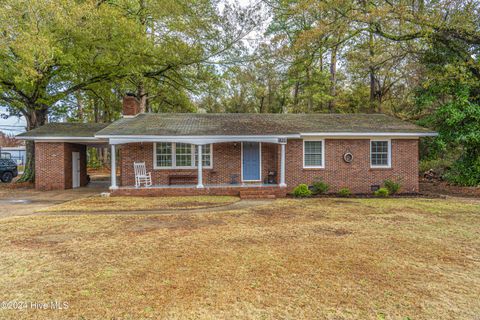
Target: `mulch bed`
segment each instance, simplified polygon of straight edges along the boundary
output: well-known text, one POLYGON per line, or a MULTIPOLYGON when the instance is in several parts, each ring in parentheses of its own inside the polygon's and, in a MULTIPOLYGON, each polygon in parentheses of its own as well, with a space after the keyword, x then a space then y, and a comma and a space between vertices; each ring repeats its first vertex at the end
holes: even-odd
MULTIPOLYGON (((390 195, 386 197, 377 196, 372 193, 364 193, 354 194, 347 196, 341 196, 335 193, 322 194, 309 196, 309 198, 338 198, 342 199, 357 198, 379 198, 377 199, 384 198, 425 198, 432 199, 432 198, 436 199, 440 198, 445 200, 446 196, 441 194, 429 193, 419 192, 421 193, 402 193, 398 194, 390 195)), ((290 194, 286 197, 293 198, 298 198, 291 194, 290 194)))
POLYGON ((452 185, 444 181, 432 181, 434 182, 420 181, 420 189, 422 193, 430 195, 431 194, 451 196, 470 197, 480 197, 480 187, 464 187, 460 186, 452 185))
MULTIPOLYGON (((402 193, 388 196, 388 198, 439 198, 444 199, 449 196, 480 198, 480 187, 465 187, 452 185, 444 181, 435 180, 431 181, 425 180, 420 180, 420 192, 416 193, 402 193)), ((381 198, 383 197, 376 196, 372 193, 354 194, 347 197, 342 197, 335 193, 330 193, 326 194, 312 195, 311 198, 329 198, 333 197, 338 198, 381 198)), ((287 196, 291 198, 295 198, 292 194, 287 196)))

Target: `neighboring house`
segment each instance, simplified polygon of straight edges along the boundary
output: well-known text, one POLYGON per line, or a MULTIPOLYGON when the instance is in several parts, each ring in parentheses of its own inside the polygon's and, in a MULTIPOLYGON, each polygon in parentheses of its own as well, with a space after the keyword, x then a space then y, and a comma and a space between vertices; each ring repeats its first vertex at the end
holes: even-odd
POLYGON ((418 143, 420 137, 435 136, 436 132, 381 114, 201 114, 139 113, 138 101, 132 96, 124 97, 123 118, 111 124, 53 123, 19 135, 19 139, 34 140, 36 153, 36 188, 40 190, 63 189, 81 186, 87 184, 86 163, 86 146, 111 145, 112 156, 111 192, 115 195, 240 194, 244 196, 264 195, 283 196, 301 182, 309 184, 315 179, 321 178, 330 185, 333 192, 347 186, 353 193, 368 193, 388 178, 401 181, 403 192, 418 192, 418 143), (152 176, 153 186, 135 188, 134 162, 144 162, 147 170, 152 176), (120 172, 118 179, 115 174, 117 164, 120 172))
POLYGON ((15 161, 19 166, 24 166, 26 159, 26 149, 24 145, 23 141, 16 139, 14 135, 4 133, 4 132, 0 131, 0 158, 7 159, 11 159, 15 161))

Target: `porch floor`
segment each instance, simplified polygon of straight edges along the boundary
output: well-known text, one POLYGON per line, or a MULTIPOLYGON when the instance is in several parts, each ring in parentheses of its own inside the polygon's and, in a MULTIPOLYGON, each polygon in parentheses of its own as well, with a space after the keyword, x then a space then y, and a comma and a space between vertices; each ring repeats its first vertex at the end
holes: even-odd
POLYGON ((197 184, 179 185, 153 185, 149 187, 122 186, 110 191, 113 196, 179 196, 202 195, 222 195, 239 196, 242 198, 268 198, 285 197, 287 192, 287 187, 281 187, 277 184, 251 183, 253 184, 212 184, 204 185, 204 188, 197 188, 197 184))
MULTIPOLYGON (((276 187, 280 186, 277 184, 250 183, 249 183, 244 184, 204 184, 204 188, 247 188, 276 187)), ((153 185, 149 187, 141 186, 142 187, 128 186, 121 186, 117 189, 148 189, 163 188, 174 189, 197 188, 197 184, 186 184, 184 185, 179 184, 175 185, 153 185)))

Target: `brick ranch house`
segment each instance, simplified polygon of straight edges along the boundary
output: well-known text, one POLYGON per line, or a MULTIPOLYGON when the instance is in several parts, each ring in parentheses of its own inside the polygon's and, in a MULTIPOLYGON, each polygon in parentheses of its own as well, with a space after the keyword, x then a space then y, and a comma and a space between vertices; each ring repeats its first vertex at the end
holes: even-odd
POLYGON ((62 123, 50 123, 42 127, 19 135, 20 139, 35 141, 36 163, 36 190, 66 189, 84 186, 88 183, 86 164, 86 146, 111 145, 111 195, 196 195, 203 194, 252 196, 257 195, 284 196, 300 183, 310 183, 319 177, 329 184, 333 193, 346 186, 354 193, 368 193, 386 179, 401 180, 403 193, 418 193, 418 145, 420 137, 435 136, 436 132, 381 114, 204 114, 140 113, 137 99, 133 96, 125 96, 123 104, 123 118, 110 124, 62 123), (152 187, 135 186, 134 162, 144 162, 147 170, 152 175, 152 187))

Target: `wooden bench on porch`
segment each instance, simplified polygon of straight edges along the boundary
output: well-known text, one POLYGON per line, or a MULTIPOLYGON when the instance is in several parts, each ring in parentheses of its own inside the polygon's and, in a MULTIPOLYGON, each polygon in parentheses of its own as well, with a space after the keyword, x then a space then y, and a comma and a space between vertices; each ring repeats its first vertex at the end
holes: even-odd
POLYGON ((170 185, 181 185, 196 184, 197 182, 197 175, 193 175, 189 174, 190 175, 184 174, 172 174, 168 176, 169 184, 170 185))

